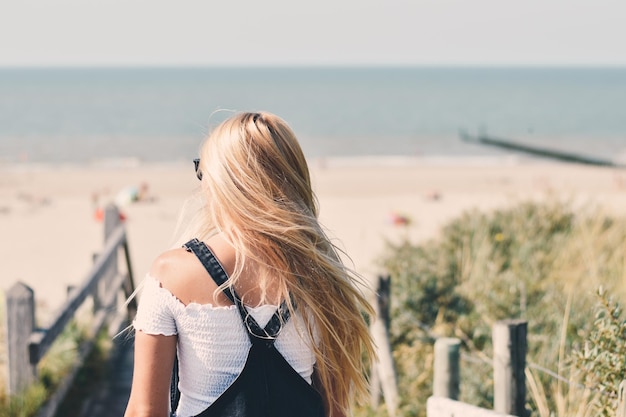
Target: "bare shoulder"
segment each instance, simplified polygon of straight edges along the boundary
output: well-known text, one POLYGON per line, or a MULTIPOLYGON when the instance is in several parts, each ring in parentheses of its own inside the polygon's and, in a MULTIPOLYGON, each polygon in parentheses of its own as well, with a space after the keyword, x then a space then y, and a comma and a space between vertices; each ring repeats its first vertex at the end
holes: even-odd
POLYGON ((213 300, 213 295, 216 285, 193 253, 188 252, 182 248, 167 250, 156 258, 150 270, 150 275, 159 281, 162 287, 166 289, 182 302, 186 305, 193 302, 202 304, 211 303, 215 304, 215 300, 213 300))
POLYGON ((157 279, 162 285, 167 288, 173 284, 180 281, 184 281, 189 278, 190 273, 194 273, 197 268, 194 255, 181 248, 165 251, 157 257, 153 263, 150 270, 150 275, 157 279))

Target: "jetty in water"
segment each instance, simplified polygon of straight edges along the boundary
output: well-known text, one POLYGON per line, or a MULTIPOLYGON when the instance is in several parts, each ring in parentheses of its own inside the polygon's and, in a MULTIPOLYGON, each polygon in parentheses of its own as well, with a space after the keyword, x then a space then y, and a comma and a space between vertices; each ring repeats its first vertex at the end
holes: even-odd
POLYGON ((533 155, 572 163, 619 168, 626 168, 626 165, 615 162, 611 160, 562 151, 532 146, 525 144, 500 138, 489 136, 484 134, 472 135, 464 131, 460 131, 460 138, 466 142, 487 145, 521 152, 533 155))

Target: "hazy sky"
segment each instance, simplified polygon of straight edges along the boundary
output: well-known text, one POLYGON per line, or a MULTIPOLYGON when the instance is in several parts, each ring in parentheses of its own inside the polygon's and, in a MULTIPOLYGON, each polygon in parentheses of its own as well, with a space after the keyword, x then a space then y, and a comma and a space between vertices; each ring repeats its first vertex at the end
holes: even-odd
POLYGON ((114 65, 417 65, 626 65, 626 0, 620 0, 262 0, 257 1, 215 0, 0 0, 0 66, 60 65, 114 65))

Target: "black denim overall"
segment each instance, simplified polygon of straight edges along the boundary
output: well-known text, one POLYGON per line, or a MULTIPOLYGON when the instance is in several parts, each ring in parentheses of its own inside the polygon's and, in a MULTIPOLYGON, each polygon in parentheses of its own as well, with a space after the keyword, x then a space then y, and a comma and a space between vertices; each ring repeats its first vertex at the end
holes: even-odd
MULTIPOLYGON (((243 370, 233 383, 205 410, 196 417, 325 417, 323 400, 318 392, 294 370, 275 347, 274 343, 281 329, 281 323, 286 323, 290 315, 284 301, 263 330, 245 308, 242 302, 233 289, 226 288, 224 293, 238 309, 252 344, 243 370)), ((195 254, 217 285, 221 285, 229 278, 214 255, 207 246, 195 238, 184 245, 185 249, 195 254)), ((172 387, 172 411, 176 408, 180 394, 177 389, 178 374, 175 369, 172 387)))

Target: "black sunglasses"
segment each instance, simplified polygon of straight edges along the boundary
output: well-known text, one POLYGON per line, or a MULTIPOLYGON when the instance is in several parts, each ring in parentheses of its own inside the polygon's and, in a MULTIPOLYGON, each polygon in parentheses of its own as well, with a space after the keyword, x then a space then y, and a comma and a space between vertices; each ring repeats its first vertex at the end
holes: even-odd
POLYGON ((200 159, 193 159, 194 166, 197 178, 199 179, 197 180, 202 180, 202 173, 200 169, 199 168, 200 159))

